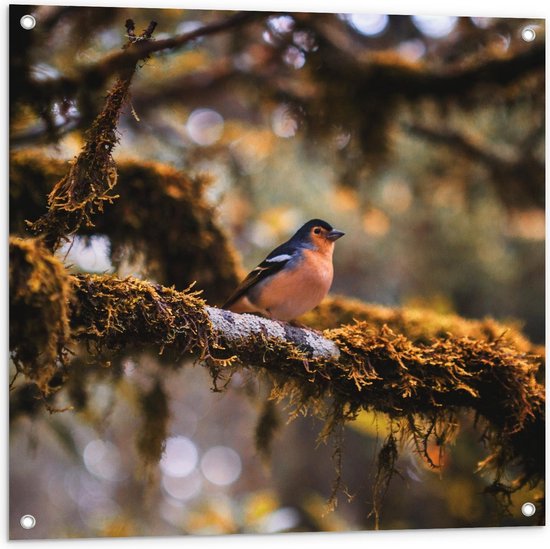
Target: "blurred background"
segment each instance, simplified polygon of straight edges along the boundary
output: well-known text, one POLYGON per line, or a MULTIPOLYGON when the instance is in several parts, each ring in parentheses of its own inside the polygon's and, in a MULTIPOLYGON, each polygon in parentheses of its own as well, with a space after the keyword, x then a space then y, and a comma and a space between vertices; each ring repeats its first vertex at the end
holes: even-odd
MULTIPOLYGON (((213 218, 238 252, 238 262, 248 271, 309 218, 321 217, 347 234, 336 246, 334 293, 390 306, 415 306, 476 318, 491 316, 518 326, 536 343, 544 342, 544 118, 544 20, 343 14, 264 14, 242 25, 194 40, 183 48, 155 53, 134 76, 130 100, 120 119, 115 160, 167 165, 193 177, 208 174, 203 193, 213 218)), ((74 366, 86 371, 85 386, 59 392, 55 407, 75 406, 74 410, 52 415, 12 399, 10 442, 10 518, 12 538, 35 538, 353 530, 373 528, 371 510, 376 453, 389 429, 384 417, 365 412, 345 429, 342 475, 354 498, 341 494, 336 510, 327 513, 326 505, 335 473, 331 445, 315 445, 322 421, 307 417, 285 424, 284 402, 278 406, 282 423, 269 461, 262 461, 254 446, 254 431, 261 409, 260 381, 235 374, 226 393, 210 392, 211 381, 205 369, 187 362, 170 364, 148 351, 119 357, 114 374, 77 352, 74 366), (169 410, 168 437, 162 462, 145 468, 136 444, 143 426, 143 398, 159 388, 169 410), (21 530, 19 517, 31 513, 38 519, 34 530, 21 530), (76 406, 78 389, 87 394, 76 406)), ((29 7, 11 7, 10 142, 18 166, 31 152, 56 165, 79 154, 84 133, 100 110, 113 76, 96 69, 126 42, 124 21, 131 17, 139 30, 155 19, 157 41, 230 17, 230 12, 66 7, 32 7, 38 27, 25 32, 18 23, 29 7)), ((537 522, 521 516, 520 504, 542 490, 515 493, 511 516, 501 514, 494 499, 482 493, 492 479, 473 472, 485 453, 471 417, 464 415, 458 441, 440 458, 438 448, 428 449, 441 470, 434 471, 406 445, 401 451, 400 476, 393 479, 381 510, 382 529, 516 525, 537 522)), ((108 232, 112 229, 78 235, 57 253, 73 270, 135 276, 184 289, 193 281, 172 276, 167 265, 153 265, 146 238, 127 237, 122 247, 108 232)), ((35 219, 55 178, 24 180, 10 171, 10 232, 25 235, 23 219, 35 219), (43 200, 31 211, 26 196, 34 190, 43 200)), ((135 230, 156 235, 169 228, 185 242, 185 221, 173 213, 164 215, 151 200, 133 222, 135 230)), ((218 305, 232 288, 210 289, 199 273, 195 279, 209 301, 218 305)), ((170 257, 170 240, 155 239, 156 263, 170 257)), ((143 198, 136 195, 119 199, 131 210, 143 198)))

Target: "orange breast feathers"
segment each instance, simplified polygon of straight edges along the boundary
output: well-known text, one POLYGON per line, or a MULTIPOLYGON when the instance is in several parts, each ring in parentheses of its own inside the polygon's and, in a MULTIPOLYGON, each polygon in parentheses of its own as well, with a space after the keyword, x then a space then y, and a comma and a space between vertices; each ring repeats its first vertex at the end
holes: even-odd
POLYGON ((327 294, 332 283, 333 275, 332 253, 324 253, 319 250, 311 250, 307 249, 302 251, 302 259, 292 268, 284 269, 260 284, 248 296, 247 301, 253 305, 256 311, 280 320, 292 320, 317 306, 327 294))

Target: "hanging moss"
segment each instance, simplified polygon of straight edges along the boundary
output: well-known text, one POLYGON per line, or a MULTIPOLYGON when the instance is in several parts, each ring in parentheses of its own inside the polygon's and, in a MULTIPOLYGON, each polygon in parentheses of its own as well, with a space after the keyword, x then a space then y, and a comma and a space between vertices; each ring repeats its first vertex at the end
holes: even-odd
POLYGON ((472 409, 490 423, 495 438, 491 442, 494 448, 493 463, 506 464, 519 460, 527 478, 541 480, 544 476, 544 436, 535 436, 544 427, 544 387, 536 381, 536 374, 543 362, 540 356, 526 354, 504 340, 475 339, 468 337, 448 337, 444 339, 433 339, 429 344, 415 344, 404 335, 397 334, 387 327, 377 328, 366 322, 359 322, 326 333, 335 341, 343 354, 341 361, 348 364, 349 378, 353 380, 362 395, 361 401, 351 396, 348 389, 336 395, 343 405, 362 406, 375 402, 374 409, 387 413, 390 418, 425 418, 432 427, 441 419, 452 425, 453 415, 458 408, 472 409), (533 435, 527 452, 524 446, 526 431, 533 435))
MULTIPOLYGON (((110 241, 111 260, 116 264, 124 257, 131 258, 143 253, 148 269, 148 275, 164 284, 183 289, 195 281, 210 303, 221 303, 240 280, 240 264, 226 235, 212 214, 212 207, 205 198, 210 179, 202 176, 193 177, 162 164, 121 159, 118 163, 118 179, 117 188, 121 196, 112 204, 106 206, 102 215, 94 218, 94 227, 80 227, 78 234, 88 236, 95 234, 106 235, 110 241)), ((10 164, 10 232, 25 235, 25 219, 37 219, 46 212, 47 205, 44 197, 54 183, 66 171, 66 162, 51 159, 37 151, 20 151, 12 154, 10 164)))
POLYGON ((255 444, 258 451, 264 459, 270 455, 272 442, 275 434, 280 427, 280 420, 275 403, 271 400, 267 399, 262 404, 261 412, 256 426, 255 437, 255 444))
MULTIPOLYGON (((105 202, 110 203, 118 197, 112 193, 117 181, 117 169, 111 152, 118 142, 117 125, 121 110, 126 100, 138 59, 120 67, 117 80, 107 94, 103 108, 85 134, 85 145, 66 173, 55 185, 48 196, 48 210, 42 217, 30 225, 33 234, 42 235, 46 246, 54 251, 63 239, 77 232, 80 226, 93 227, 92 216, 103 211, 105 202)), ((127 34, 129 41, 125 49, 137 46, 150 39, 156 23, 152 22, 139 38, 133 34, 133 21, 127 20, 127 34)))
POLYGON ((143 460, 145 466, 156 465, 161 458, 165 446, 165 442, 168 435, 169 408, 166 394, 159 379, 156 379, 151 389, 143 393, 140 397, 139 403, 142 420, 142 424, 137 436, 137 447, 139 454, 143 460))
POLYGON ((103 211, 105 202, 111 203, 117 196, 112 192, 117 182, 117 172, 115 163, 112 157, 112 151, 118 140, 116 129, 120 110, 125 100, 132 76, 118 80, 107 96, 104 108, 86 135, 86 142, 82 151, 71 165, 66 175, 59 180, 48 195, 48 212, 30 226, 34 234, 43 235, 45 242, 50 249, 56 249, 61 240, 74 233, 83 225, 93 227, 92 216, 103 211))
MULTIPOLYGON (((325 336, 335 342, 341 353, 339 358, 311 357, 295 341, 279 336, 279 322, 272 332, 262 329, 252 336, 234 338, 245 315, 233 315, 229 333, 217 330, 202 301, 194 296, 156 287, 130 279, 120 281, 111 277, 79 276, 78 298, 94 316, 78 316, 79 337, 112 349, 145 344, 176 349, 177 353, 193 352, 206 359, 215 383, 239 368, 266 370, 274 382, 273 398, 289 398, 297 413, 317 413, 327 421, 327 434, 346 421, 353 420, 361 409, 376 410, 406 424, 406 431, 421 448, 432 435, 443 444, 447 438, 441 434, 454 429, 458 409, 471 409, 488 422, 486 436, 491 449, 490 464, 494 466, 499 480, 505 465, 518 464, 523 476, 517 479, 517 487, 526 482, 536 482, 543 477, 543 451, 541 431, 544 425, 544 390, 535 377, 542 362, 541 357, 516 349, 512 340, 447 336, 442 339, 426 336, 427 343, 415 342, 385 326, 378 327, 366 322, 359 322, 324 332, 325 336)), ((264 448, 270 445, 265 436, 260 439, 264 448)))

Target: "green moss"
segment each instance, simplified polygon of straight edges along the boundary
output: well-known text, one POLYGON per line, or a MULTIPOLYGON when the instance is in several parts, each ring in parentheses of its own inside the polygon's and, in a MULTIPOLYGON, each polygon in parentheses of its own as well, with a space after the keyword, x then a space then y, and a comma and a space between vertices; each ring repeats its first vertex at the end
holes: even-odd
POLYGON ((125 101, 129 88, 133 72, 128 76, 119 78, 107 95, 103 109, 86 133, 86 140, 83 150, 71 165, 68 171, 55 185, 48 196, 48 212, 30 226, 34 234, 43 236, 45 244, 51 249, 55 250, 62 240, 75 233, 83 225, 89 227, 93 226, 92 218, 94 214, 102 212, 106 202, 111 203, 117 196, 112 192, 117 182, 117 170, 112 155, 112 150, 118 141, 117 126, 121 108, 125 101))
POLYGON ((196 353, 205 357, 209 355, 211 346, 216 343, 212 340, 209 318, 204 309, 205 302, 194 292, 180 292, 131 277, 122 279, 112 276, 88 275, 78 275, 73 279, 75 297, 78 304, 71 319, 71 325, 75 338, 93 345, 95 352, 115 352, 128 348, 155 347, 161 355, 167 346, 173 354, 180 357, 187 353, 196 353))
POLYGON ((61 263, 45 251, 42 241, 35 239, 23 239, 12 237, 10 241, 9 252, 10 324, 10 345, 11 355, 18 371, 37 384, 44 395, 53 391, 54 379, 62 374, 66 359, 66 347, 69 337, 69 303, 72 293, 70 278, 61 263))
POLYGON ((369 325, 381 328, 386 325, 395 332, 406 336, 415 343, 426 343, 433 339, 445 339, 451 337, 467 337, 492 341, 500 340, 508 343, 518 350, 534 354, 544 354, 544 347, 534 345, 512 324, 504 324, 491 318, 480 320, 467 319, 453 314, 441 314, 432 310, 412 307, 392 308, 340 296, 329 296, 318 307, 300 318, 305 324, 320 330, 335 328, 358 321, 366 321, 369 325))

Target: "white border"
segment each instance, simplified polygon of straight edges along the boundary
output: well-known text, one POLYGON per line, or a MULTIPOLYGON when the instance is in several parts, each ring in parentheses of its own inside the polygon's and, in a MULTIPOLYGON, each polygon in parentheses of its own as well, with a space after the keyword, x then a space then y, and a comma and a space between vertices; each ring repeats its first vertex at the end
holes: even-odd
POLYGON ((129 7, 152 7, 156 9, 167 8, 254 10, 328 12, 336 12, 340 13, 355 12, 394 14, 479 16, 512 17, 546 17, 550 11, 543 0, 521 0, 517 2, 488 0, 481 2, 477 0, 450 0, 444 3, 440 3, 433 0, 415 0, 414 2, 402 0, 371 0, 367 3, 359 0, 297 0, 170 0, 149 1, 141 0, 117 0, 109 1, 99 0, 77 1, 44 0, 35 2, 27 0, 13 0, 12 4, 45 5, 106 6, 129 7))
MULTIPOLYGON (((161 544, 166 549, 170 547, 244 549, 261 547, 267 549, 287 546, 294 547, 313 545, 318 549, 344 545, 346 549, 404 547, 408 549, 441 549, 444 543, 445 549, 487 547, 519 549, 523 547, 539 548, 550 546, 550 531, 548 527, 542 528, 523 528, 467 529, 457 530, 411 530, 396 532, 343 533, 335 534, 304 534, 277 536, 231 536, 211 538, 182 537, 166 538, 144 538, 89 540, 63 540, 31 542, 12 542, 8 545, 23 543, 25 548, 55 547, 59 546, 69 549, 82 547, 101 548, 113 546, 138 548, 161 544)), ((71 2, 55 1, 32 2, 21 0, 13 4, 44 4, 102 6, 162 7, 171 8, 272 10, 277 11, 354 12, 431 15, 452 15, 549 18, 550 4, 544 0, 519 0, 515 2, 507 0, 450 0, 445 3, 427 0, 401 1, 391 0, 363 2, 356 0, 329 1, 325 0, 197 0, 180 1, 162 0, 155 1, 131 0, 71 2)), ((4 329, 0 330, 0 346, 3 357, 7 356, 7 161, 2 172, 2 223, 1 255, 3 262, 0 308, 4 314, 4 329)), ((0 546, 7 545, 7 450, 8 446, 7 417, 8 401, 5 379, 1 391, 3 418, 1 422, 3 449, 0 454, 4 500, 0 514, 0 546)), ((0 111, 3 131, 1 135, 3 158, 7 160, 8 144, 7 133, 7 86, 4 82, 0 89, 3 99, 0 111)), ((7 82, 7 2, 6 11, 1 19, 2 33, 1 41, 4 81, 7 82)))

